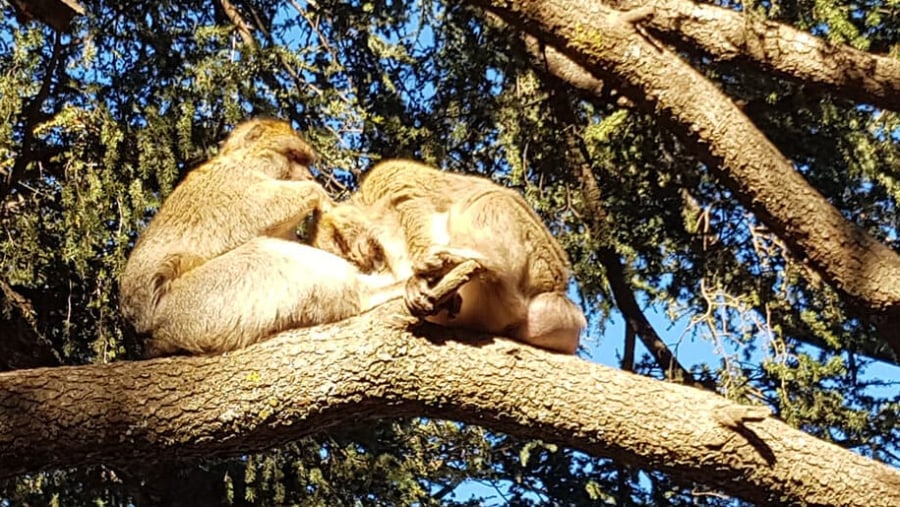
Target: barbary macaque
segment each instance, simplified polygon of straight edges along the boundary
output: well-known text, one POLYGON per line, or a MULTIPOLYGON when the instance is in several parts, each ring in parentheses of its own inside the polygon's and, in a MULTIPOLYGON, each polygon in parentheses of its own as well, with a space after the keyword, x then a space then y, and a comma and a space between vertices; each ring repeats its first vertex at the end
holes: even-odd
POLYGON ((571 270, 565 253, 521 195, 481 177, 449 173, 409 160, 389 160, 370 169, 353 198, 318 216, 311 244, 345 257, 365 271, 389 270, 398 281, 409 278, 407 304, 413 312, 436 324, 505 336, 552 351, 574 354, 586 322, 583 311, 565 295, 571 270), (470 258, 481 264, 484 271, 458 290, 459 299, 447 307, 430 297, 429 286, 451 266, 470 258))
POLYGON ((315 211, 324 212, 333 206, 332 200, 314 179, 307 166, 314 160, 314 152, 287 122, 270 119, 253 119, 238 125, 226 139, 218 155, 190 172, 168 197, 136 243, 120 280, 120 301, 123 314, 139 334, 149 335, 145 356, 152 357, 174 354, 213 354, 245 347, 286 329, 339 321, 403 294, 403 287, 390 276, 362 274, 355 266, 335 255, 297 242, 296 227, 315 211))

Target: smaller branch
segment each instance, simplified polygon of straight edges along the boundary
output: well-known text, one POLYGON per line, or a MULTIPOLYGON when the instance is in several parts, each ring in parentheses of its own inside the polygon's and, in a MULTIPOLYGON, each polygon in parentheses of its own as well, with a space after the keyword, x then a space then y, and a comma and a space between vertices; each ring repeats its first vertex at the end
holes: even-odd
POLYGON ((597 254, 606 271, 607 278, 617 306, 625 318, 626 324, 641 340, 662 370, 667 379, 701 388, 710 388, 695 380, 691 373, 678 361, 674 354, 657 333, 642 311, 626 278, 624 266, 614 249, 607 247, 602 247, 597 254))
POLYGON ((724 427, 734 429, 745 428, 747 422, 759 422, 772 415, 771 411, 767 408, 762 406, 754 406, 729 404, 719 407, 714 414, 714 420, 724 427))
POLYGON ((229 21, 234 25, 245 45, 252 49, 257 49, 257 44, 252 34, 252 28, 243 18, 235 6, 228 0, 219 0, 220 5, 229 21))
MULTIPOLYGON (((678 360, 647 319, 640 307, 625 274, 625 268, 614 248, 610 246, 601 246, 596 253, 606 270, 606 276, 616 305, 623 314, 632 339, 637 335, 663 371, 666 379, 701 388, 707 388, 695 380, 689 371, 678 360)), ((612 234, 602 202, 602 192, 592 170, 589 153, 582 139, 576 137, 570 129, 564 129, 566 140, 566 153, 573 175, 581 184, 585 205, 589 210, 588 226, 591 234, 611 243, 612 234)), ((551 93, 550 101, 552 109, 561 122, 569 126, 576 126, 579 121, 564 93, 551 93)), ((539 75, 554 91, 564 84, 558 77, 539 71, 539 75)), ((631 364, 633 369, 633 345, 631 355, 631 364)))
POLYGON ((5 181, 0 181, 0 199, 5 199, 24 176, 27 166, 35 160, 34 146, 35 140, 34 129, 44 118, 42 110, 46 101, 50 96, 53 88, 53 78, 59 65, 62 60, 61 56, 63 47, 61 34, 56 32, 51 56, 47 64, 44 77, 40 88, 35 96, 24 109, 22 113, 23 135, 20 154, 16 159, 10 172, 6 176, 5 181))
POLYGON ((60 364, 60 360, 47 337, 40 332, 36 313, 31 301, 15 290, 4 281, 0 279, 0 322, 5 329, 0 338, 0 371, 43 366, 55 366, 60 364))
MULTIPOLYGON (((544 76, 551 76, 561 80, 579 92, 583 99, 589 101, 594 101, 608 97, 610 101, 615 100, 618 107, 629 108, 634 107, 634 103, 615 89, 606 86, 605 82, 587 69, 569 58, 554 47, 546 44, 527 32, 521 32, 520 36, 526 52, 531 59, 536 69, 540 70, 544 76)), ((486 12, 488 16, 496 19, 498 23, 505 23, 502 19, 490 12, 486 12)))
POLYGON ((637 7, 630 10, 620 12, 619 15, 620 19, 625 22, 634 25, 653 17, 654 11, 654 7, 644 5, 646 6, 637 7))
POLYGON ((626 326, 624 340, 624 349, 620 367, 625 371, 634 372, 635 362, 635 354, 636 336, 633 327, 629 326, 626 326))
POLYGON ((598 96, 602 96, 604 88, 604 82, 595 76, 586 69, 570 59, 551 46, 543 45, 536 37, 523 32, 522 38, 526 50, 538 67, 545 70, 545 75, 558 76, 570 85, 581 91, 598 96))

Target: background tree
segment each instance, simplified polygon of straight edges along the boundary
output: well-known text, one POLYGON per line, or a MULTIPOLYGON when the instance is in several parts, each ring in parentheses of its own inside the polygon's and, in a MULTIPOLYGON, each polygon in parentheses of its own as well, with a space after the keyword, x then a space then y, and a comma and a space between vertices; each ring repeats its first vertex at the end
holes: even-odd
MULTIPOLYGON (((455 171, 480 173, 522 190, 574 259, 581 300, 592 319, 584 354, 653 377, 712 386, 731 399, 766 404, 784 421, 813 435, 896 467, 898 462, 897 360, 886 318, 833 276, 810 251, 728 178, 729 159, 709 148, 704 124, 695 131, 658 96, 646 96, 650 85, 626 73, 595 45, 620 32, 562 30, 539 16, 547 10, 495 11, 504 21, 458 2, 291 2, 83 2, 87 15, 75 19, 68 35, 16 20, 7 8, 0 23, 0 196, 3 332, 0 342, 0 367, 8 370, 40 366, 98 364, 133 358, 136 349, 117 311, 115 279, 137 234, 184 173, 214 152, 230 125, 251 114, 290 118, 323 155, 322 180, 336 196, 351 191, 361 172, 383 157, 409 156, 455 171), (610 332, 621 315, 627 323, 621 337, 610 332)), ((602 13, 617 7, 641 58, 660 69, 682 68, 722 91, 840 215, 895 256, 898 153, 897 5, 829 2, 705 6, 674 0, 653 3, 653 11, 629 11, 629 2, 605 2, 602 13), (820 57, 822 65, 797 66, 797 54, 820 57)), ((21 476, 5 482, 0 497, 13 504, 161 503, 346 504, 450 504, 482 484, 471 504, 512 503, 735 504, 670 473, 633 468, 550 444, 489 432, 479 427, 425 418, 343 427, 254 455, 162 466, 105 466, 21 476)), ((686 99, 714 113, 718 97, 703 93, 686 99)), ((568 10, 593 30, 609 26, 591 22, 580 3, 568 10)), ((747 143, 729 130, 718 142, 747 143)), ((743 151, 734 160, 755 163, 753 152, 743 151)), ((675 87, 654 92, 684 97, 675 87)), ((885 277, 885 291, 900 283, 885 277)))

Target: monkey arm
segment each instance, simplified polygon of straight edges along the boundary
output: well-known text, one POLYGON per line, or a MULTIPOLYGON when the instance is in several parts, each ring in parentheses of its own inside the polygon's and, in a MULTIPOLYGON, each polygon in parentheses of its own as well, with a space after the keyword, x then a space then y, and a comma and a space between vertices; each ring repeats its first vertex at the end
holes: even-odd
POLYGON ((450 238, 448 234, 448 214, 439 212, 430 200, 422 198, 406 200, 397 204, 396 207, 399 214, 399 222, 405 236, 410 260, 414 266, 428 260, 434 246, 450 246, 450 238))
POLYGON ((456 192, 455 187, 459 175, 454 175, 415 161, 402 159, 394 159, 380 162, 367 172, 354 199, 367 208, 385 200, 396 206, 405 201, 424 199, 443 206, 448 206, 456 192))
POLYGON ((315 211, 325 212, 333 207, 334 203, 322 186, 313 181, 291 181, 266 179, 253 185, 246 190, 246 200, 242 205, 247 210, 250 221, 258 223, 259 231, 253 231, 254 235, 260 234, 281 237, 286 237, 292 234, 298 225, 315 211))

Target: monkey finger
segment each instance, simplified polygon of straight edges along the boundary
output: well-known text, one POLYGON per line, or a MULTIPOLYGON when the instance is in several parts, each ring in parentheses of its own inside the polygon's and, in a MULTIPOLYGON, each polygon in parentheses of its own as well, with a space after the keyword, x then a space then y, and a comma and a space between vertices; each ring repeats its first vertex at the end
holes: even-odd
POLYGON ((443 277, 455 267, 467 259, 458 257, 442 250, 434 250, 428 252, 427 257, 414 265, 413 269, 417 276, 429 279, 431 282, 435 282, 443 277))
POLYGON ((412 315, 418 317, 426 317, 437 313, 435 296, 429 285, 429 281, 417 276, 413 276, 407 281, 405 297, 404 300, 407 308, 412 315))

